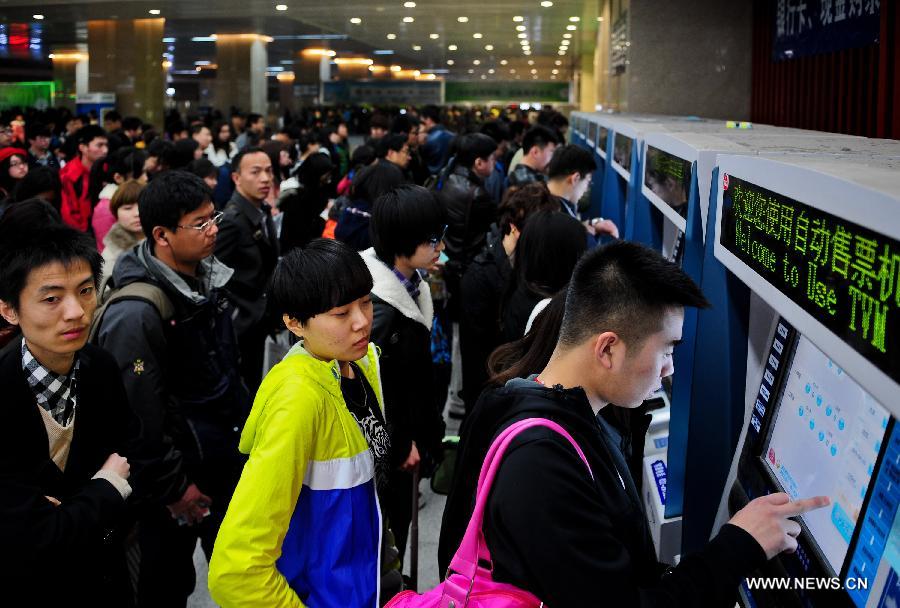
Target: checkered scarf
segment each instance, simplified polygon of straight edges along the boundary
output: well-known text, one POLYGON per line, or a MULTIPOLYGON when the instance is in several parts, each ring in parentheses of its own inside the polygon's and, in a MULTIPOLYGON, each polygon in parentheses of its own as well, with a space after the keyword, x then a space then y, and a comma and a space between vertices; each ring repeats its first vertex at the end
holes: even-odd
POLYGON ((422 278, 417 269, 414 271, 411 277, 407 279, 401 272, 394 267, 392 271, 405 288, 415 303, 416 303, 420 293, 420 288, 419 288, 422 278))
POLYGON ((77 398, 76 382, 80 363, 77 356, 72 371, 67 375, 60 375, 46 368, 36 360, 27 347, 23 337, 21 349, 22 353, 22 365, 27 377, 27 381, 35 396, 38 405, 48 411, 61 426, 68 426, 74 416, 77 398))

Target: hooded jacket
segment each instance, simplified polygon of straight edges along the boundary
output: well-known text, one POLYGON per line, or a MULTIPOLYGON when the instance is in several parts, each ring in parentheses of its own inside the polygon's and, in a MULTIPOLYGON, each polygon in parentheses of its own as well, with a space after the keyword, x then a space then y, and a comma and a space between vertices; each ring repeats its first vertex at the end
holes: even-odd
POLYGON ((765 552, 745 530, 727 524, 702 551, 684 557, 678 566, 668 570, 657 561, 638 492, 614 432, 606 421, 595 417, 582 388, 544 387, 533 380, 514 379, 501 388, 484 393, 463 426, 453 487, 445 508, 439 548, 439 564, 445 566, 458 545, 471 513, 479 469, 492 439, 514 421, 538 416, 556 421, 572 435, 584 452, 593 473, 593 480, 574 449, 563 437, 546 428, 527 429, 512 442, 497 473, 486 510, 484 529, 493 564, 493 579, 515 585, 530 592, 550 606, 596 606, 600 600, 608 606, 695 606, 700 607, 733 606, 740 581, 765 562, 765 552))
MULTIPOLYGON (((374 479, 374 461, 365 439, 342 397, 338 362, 318 360, 297 344, 264 378, 241 436, 240 451, 250 455, 219 532, 210 565, 209 588, 214 601, 227 608, 241 606, 377 608, 381 519, 374 479)), ((365 357, 356 362, 383 406, 377 354, 372 343, 365 357)))

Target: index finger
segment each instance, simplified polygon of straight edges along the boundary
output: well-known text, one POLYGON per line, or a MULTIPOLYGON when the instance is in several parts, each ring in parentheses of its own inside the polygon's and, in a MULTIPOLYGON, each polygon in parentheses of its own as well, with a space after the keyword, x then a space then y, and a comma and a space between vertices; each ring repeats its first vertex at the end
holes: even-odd
POLYGON ((818 496, 792 501, 777 508, 787 517, 791 517, 830 505, 831 500, 828 496, 818 496))

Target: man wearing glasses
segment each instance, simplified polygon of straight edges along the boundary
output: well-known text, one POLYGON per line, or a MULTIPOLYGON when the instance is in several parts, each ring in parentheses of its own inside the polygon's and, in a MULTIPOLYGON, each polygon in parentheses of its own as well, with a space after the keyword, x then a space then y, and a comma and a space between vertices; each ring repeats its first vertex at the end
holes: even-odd
POLYGON ((176 470, 183 493, 180 500, 163 508, 148 511, 140 521, 141 564, 138 587, 138 606, 183 606, 194 587, 193 553, 198 537, 208 558, 243 464, 236 447, 251 400, 239 375, 237 343, 232 322, 232 307, 222 290, 234 272, 213 256, 222 215, 214 210, 211 191, 201 178, 186 172, 172 171, 161 174, 146 187, 139 199, 139 210, 146 240, 120 257, 111 276, 114 289, 154 288, 161 298, 153 299, 136 294, 114 300, 115 291, 100 319, 96 342, 112 354, 119 366, 131 406, 142 420, 147 438, 166 442, 182 465, 176 470))

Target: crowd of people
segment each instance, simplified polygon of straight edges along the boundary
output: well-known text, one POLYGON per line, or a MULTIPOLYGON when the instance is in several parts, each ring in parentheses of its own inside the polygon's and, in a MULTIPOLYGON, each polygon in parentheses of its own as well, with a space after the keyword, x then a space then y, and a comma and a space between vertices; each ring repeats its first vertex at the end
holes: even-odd
POLYGON ((193 556, 198 540, 208 560, 210 595, 224 606, 381 606, 406 586, 402 572, 418 478, 430 476, 441 463, 446 414, 463 419, 459 456, 442 526, 439 562, 446 569, 468 522, 481 463, 493 437, 512 422, 536 415, 556 420, 584 447, 592 476, 566 441, 543 429, 524 432, 505 461, 486 512, 485 527, 496 579, 514 584, 556 607, 593 604, 598 584, 614 605, 727 605, 742 578, 776 552, 791 547, 800 526, 786 518, 822 502, 753 501, 700 553, 663 575, 640 510, 640 447, 648 425, 640 404, 672 370, 672 347, 680 339, 683 308, 706 306, 702 293, 678 267, 647 248, 618 241, 618 227, 608 220, 581 216, 596 166, 592 153, 566 142, 567 119, 550 108, 528 115, 514 108, 470 109, 426 108, 312 108, 272 121, 257 114, 169 116, 161 129, 110 110, 99 121, 58 110, 4 114, 0 131, 0 363, 7 419, 0 432, 0 569, 5 596, 37 605, 79 602, 95 606, 183 607, 195 586, 193 556), (350 132, 364 136, 351 150, 350 132))

